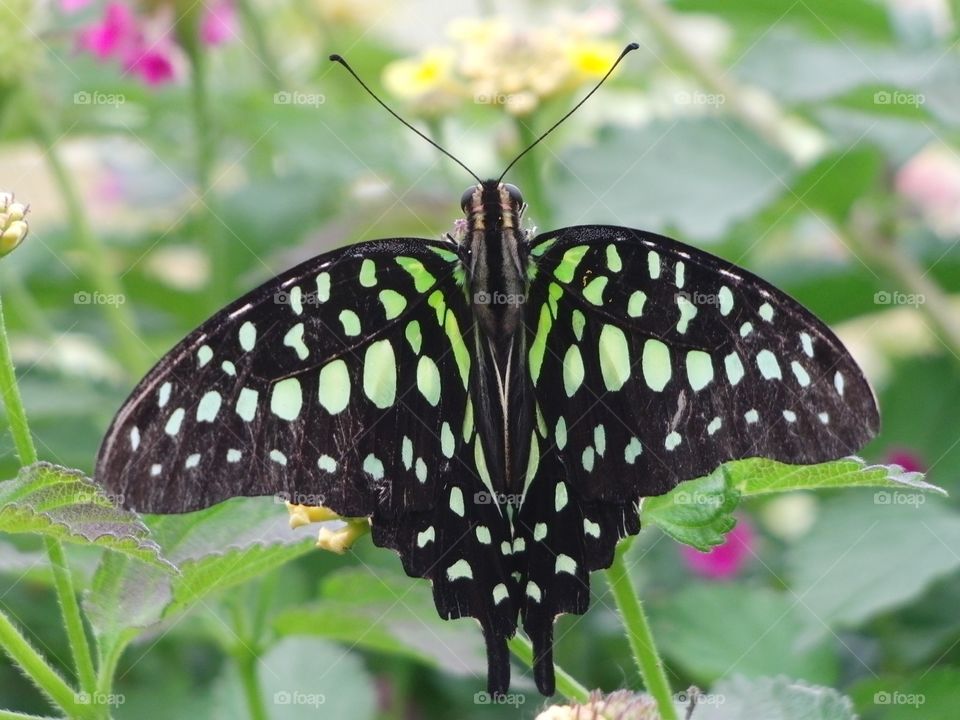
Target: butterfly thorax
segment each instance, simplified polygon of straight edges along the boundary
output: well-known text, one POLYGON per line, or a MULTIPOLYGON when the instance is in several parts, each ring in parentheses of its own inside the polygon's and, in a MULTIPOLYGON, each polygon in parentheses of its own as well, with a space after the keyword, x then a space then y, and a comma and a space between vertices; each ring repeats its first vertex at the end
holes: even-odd
POLYGON ((526 259, 520 249, 522 234, 520 226, 522 203, 518 192, 514 187, 491 180, 473 188, 464 206, 467 217, 467 240, 470 252, 470 298, 475 316, 485 335, 493 341, 508 341, 521 326, 526 289, 526 259))
POLYGON ((529 433, 531 405, 528 401, 524 328, 524 305, 527 295, 527 254, 522 246, 524 235, 520 222, 524 205, 519 189, 492 179, 464 192, 462 205, 467 221, 466 243, 469 250, 469 300, 476 322, 476 350, 482 369, 476 378, 474 389, 478 425, 488 457, 492 458, 491 477, 497 492, 516 494, 522 487, 521 471, 526 462, 527 448, 515 440, 529 433))

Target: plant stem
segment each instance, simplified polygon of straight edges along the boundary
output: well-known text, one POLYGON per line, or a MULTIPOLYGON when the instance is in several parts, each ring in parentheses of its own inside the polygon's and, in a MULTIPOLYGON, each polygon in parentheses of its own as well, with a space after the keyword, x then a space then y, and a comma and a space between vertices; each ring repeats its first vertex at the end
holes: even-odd
POLYGON ((263 70, 264 79, 271 90, 276 91, 282 88, 283 82, 274 57, 264 30, 266 25, 259 16, 251 0, 238 0, 238 6, 245 25, 253 40, 256 51, 255 55, 263 70))
POLYGON ((42 692, 47 696, 70 717, 89 718, 93 717, 94 707, 80 704, 74 690, 65 681, 30 644, 5 613, 0 610, 0 644, 11 659, 19 665, 42 692))
POLYGON ((0 298, 0 389, 9 422, 11 435, 22 466, 33 464, 38 458, 29 427, 18 384, 7 337, 3 311, 2 298, 0 298))
MULTIPOLYGON (((44 542, 54 576, 56 591, 63 615, 64 622, 80 685, 88 694, 96 690, 96 676, 91 653, 72 580, 66 561, 62 545, 57 538, 45 537, 44 542)), ((22 465, 27 466, 37 462, 37 456, 16 378, 7 336, 2 303, 0 298, 0 390, 9 420, 11 434, 22 465)))
POLYGON ((97 689, 97 680, 90 647, 85 630, 82 617, 62 544, 57 538, 45 537, 44 543, 52 567, 57 595, 61 606, 66 630, 76 669, 80 687, 92 695, 97 689))
POLYGON ((907 291, 924 299, 917 306, 919 311, 925 314, 941 333, 940 339, 956 358, 960 359, 960 326, 955 309, 946 293, 913 258, 902 250, 898 243, 878 226, 876 214, 868 208, 854 210, 849 231, 842 235, 844 243, 853 249, 860 257, 886 272, 889 276, 895 278, 907 291))
POLYGON ((268 720, 268 716, 259 679, 256 671, 259 658, 259 646, 256 639, 252 638, 247 631, 247 623, 240 600, 236 599, 232 602, 228 603, 233 621, 235 635, 238 639, 231 648, 231 653, 237 665, 246 698, 251 720, 268 720))
MULTIPOLYGON (((557 691, 569 700, 584 704, 589 701, 590 691, 562 668, 555 664, 556 683, 557 691)), ((524 636, 517 634, 507 642, 512 653, 526 665, 532 668, 534 655, 532 645, 529 639, 524 636)))
MULTIPOLYGON (((540 165, 537 161, 539 156, 538 148, 534 148, 523 157, 512 170, 518 177, 518 185, 529 208, 530 217, 539 228, 553 228, 552 217, 552 209, 547 196, 543 191, 543 183, 540 165)), ((538 137, 532 125, 519 119, 515 123, 519 135, 521 152, 530 146, 538 137)))
MULTIPOLYGON (((118 298, 125 297, 122 285, 110 271, 110 263, 106 249, 91 229, 80 194, 72 177, 61 157, 57 145, 58 141, 46 118, 46 112, 37 106, 37 100, 29 95, 25 100, 35 137, 41 147, 67 209, 68 220, 75 243, 81 248, 85 255, 85 271, 95 286, 94 290, 118 298)), ((137 334, 135 317, 126 302, 112 304, 101 303, 105 317, 116 339, 120 356, 125 368, 133 374, 140 375, 148 369, 151 363, 137 334)))
POLYGON ((244 691, 251 720, 269 720, 262 691, 256 669, 259 658, 256 654, 250 652, 245 648, 240 648, 234 654, 244 691))
POLYGON ((219 307, 225 300, 228 292, 229 278, 223 234, 217 226, 218 221, 212 207, 214 200, 212 182, 213 164, 215 155, 208 97, 206 55, 195 39, 185 47, 191 64, 191 94, 193 117, 195 129, 195 147, 196 163, 195 168, 199 207, 198 211, 199 233, 201 241, 206 247, 210 269, 208 300, 210 307, 219 307))
POLYGON ((59 720, 48 716, 41 716, 13 711, 5 710, 0 710, 0 720, 59 720))
POLYGON ((624 558, 636 538, 629 538, 620 542, 616 550, 613 563, 606 573, 608 580, 625 627, 630 645, 642 679, 647 691, 655 700, 662 720, 678 720, 668 679, 666 675, 663 663, 657 651, 649 624, 641 603, 632 584, 624 558))

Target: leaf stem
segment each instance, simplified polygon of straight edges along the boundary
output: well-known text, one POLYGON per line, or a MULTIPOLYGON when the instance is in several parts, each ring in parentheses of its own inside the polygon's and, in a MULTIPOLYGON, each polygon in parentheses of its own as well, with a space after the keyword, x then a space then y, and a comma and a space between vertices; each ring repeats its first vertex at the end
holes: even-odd
POLYGON ((7 710, 0 710, 0 720, 58 720, 47 716, 41 716, 13 711, 7 710))
POLYGON ((267 712, 260 682, 256 671, 259 660, 259 647, 256 640, 251 638, 247 631, 247 623, 239 600, 229 603, 237 641, 231 646, 231 653, 235 660, 243 687, 251 720, 268 720, 269 716, 267 712))
MULTIPOLYGON (((56 592, 63 615, 64 623, 81 688, 92 694, 96 688, 96 677, 89 643, 85 631, 70 572, 67 566, 62 544, 57 538, 45 537, 44 543, 53 571, 56 592)), ((22 465, 27 466, 37 462, 37 455, 17 382, 6 330, 2 302, 0 298, 0 390, 9 420, 11 434, 22 465)))
POLYGON ((208 301, 211 307, 219 307, 226 298, 229 282, 227 263, 223 234, 217 226, 217 218, 212 207, 214 200, 212 180, 215 141, 212 131, 208 93, 206 55, 194 36, 191 42, 185 46, 191 67, 191 101, 195 134, 196 178, 199 208, 199 232, 201 240, 206 248, 210 270, 208 301))
POLYGON ((238 0, 238 6, 245 25, 253 40, 256 60, 261 64, 265 81, 271 90, 276 91, 282 88, 282 78, 278 70, 277 64, 264 29, 266 26, 253 4, 250 0, 238 0))
POLYGON ((670 686, 663 663, 656 648, 651 630, 640 600, 632 584, 624 558, 636 538, 629 538, 620 542, 616 550, 613 562, 606 574, 625 628, 634 657, 643 682, 648 692, 656 700, 661 720, 678 720, 670 686))
MULTIPOLYGON (((125 297, 123 286, 110 270, 111 265, 106 249, 91 229, 78 189, 58 150, 59 139, 49 125, 44 110, 38 107, 36 99, 30 95, 25 102, 30 117, 35 138, 44 151, 44 155, 65 204, 69 223, 74 241, 82 250, 85 256, 84 269, 95 286, 94 290, 116 298, 125 297)), ((138 336, 136 319, 126 302, 98 304, 103 308, 104 316, 116 339, 120 356, 126 369, 133 374, 140 375, 150 367, 150 361, 138 336)))
POLYGON ((0 644, 11 659, 17 663, 27 674, 37 687, 70 717, 92 718, 94 707, 79 704, 76 693, 33 647, 4 612, 0 611, 0 644))
POLYGON ((37 462, 37 454, 29 427, 16 376, 8 341, 2 303, 2 298, 0 298, 0 390, 9 420, 10 430, 22 467, 37 462))
MULTIPOLYGON (((559 693, 568 699, 580 703, 585 703, 589 701, 590 691, 576 680, 573 676, 555 663, 556 686, 559 693)), ((529 667, 533 668, 533 649, 530 640, 518 633, 508 641, 508 646, 516 657, 529 667)))

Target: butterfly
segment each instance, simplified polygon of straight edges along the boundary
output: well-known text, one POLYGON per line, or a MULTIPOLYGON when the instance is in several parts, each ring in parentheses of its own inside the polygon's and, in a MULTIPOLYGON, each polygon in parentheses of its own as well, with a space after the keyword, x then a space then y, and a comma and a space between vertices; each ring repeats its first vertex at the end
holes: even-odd
POLYGON ((95 476, 129 508, 150 513, 188 513, 236 496, 277 495, 314 498, 343 517, 370 517, 373 543, 397 551, 409 576, 431 579, 437 612, 445 619, 473 616, 482 628, 488 655, 488 692, 503 694, 511 682, 507 641, 520 625, 533 643, 535 684, 544 695, 554 694, 553 627, 558 614, 587 612, 590 572, 610 566, 619 539, 639 532, 639 499, 665 493, 682 481, 705 475, 728 460, 759 456, 802 465, 840 458, 857 450, 879 430, 879 415, 872 390, 852 357, 827 326, 783 292, 738 266, 664 236, 624 227, 585 224, 535 235, 522 227, 526 207, 519 189, 500 178, 471 185, 461 197, 462 223, 442 239, 399 238, 367 241, 316 257, 281 274, 218 312, 173 348, 140 382, 115 417, 99 451, 95 476))

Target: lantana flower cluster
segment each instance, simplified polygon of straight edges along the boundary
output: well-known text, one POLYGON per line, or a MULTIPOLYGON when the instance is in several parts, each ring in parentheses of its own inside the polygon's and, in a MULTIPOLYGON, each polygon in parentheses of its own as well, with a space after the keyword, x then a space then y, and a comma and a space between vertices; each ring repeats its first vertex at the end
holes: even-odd
POLYGON ((451 24, 447 33, 452 43, 427 48, 418 56, 395 61, 385 68, 383 82, 390 92, 407 101, 422 115, 445 113, 463 101, 503 106, 511 114, 522 116, 533 112, 544 99, 572 90, 588 81, 599 79, 609 70, 622 48, 620 43, 609 38, 609 33, 617 26, 618 16, 614 10, 600 9, 577 15, 562 16, 552 25, 521 29, 515 21, 500 17, 485 19, 461 19, 451 24))

